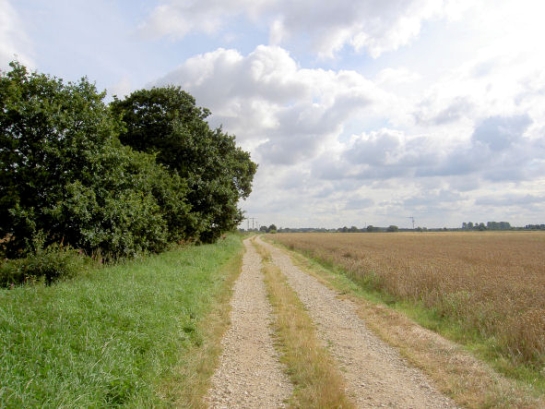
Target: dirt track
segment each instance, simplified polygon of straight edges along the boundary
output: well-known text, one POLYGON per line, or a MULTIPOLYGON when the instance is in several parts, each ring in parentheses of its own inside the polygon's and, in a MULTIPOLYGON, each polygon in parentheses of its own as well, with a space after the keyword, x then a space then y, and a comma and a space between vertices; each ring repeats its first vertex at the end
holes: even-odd
MULTIPOLYGON (((420 371, 409 366, 397 352, 368 331, 363 321, 358 317, 351 301, 342 299, 336 294, 295 266, 285 252, 258 239, 258 243, 271 253, 273 261, 287 277, 288 281, 306 307, 309 314, 317 325, 318 336, 329 349, 344 376, 348 395, 359 408, 429 408, 444 409, 457 407, 450 399, 440 394, 420 371)), ((292 391, 292 387, 279 362, 277 353, 274 349, 270 324, 273 319, 261 272, 261 259, 250 242, 245 240, 246 252, 240 277, 235 285, 232 302, 231 327, 223 341, 224 352, 218 369, 212 380, 212 387, 207 398, 211 408, 283 408, 292 391)))

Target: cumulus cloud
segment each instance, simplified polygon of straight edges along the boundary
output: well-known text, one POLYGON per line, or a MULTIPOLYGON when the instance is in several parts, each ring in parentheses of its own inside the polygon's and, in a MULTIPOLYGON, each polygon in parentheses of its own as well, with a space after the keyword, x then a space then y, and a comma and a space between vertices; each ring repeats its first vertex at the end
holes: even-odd
POLYGON ((213 34, 219 31, 229 19, 244 14, 249 17, 253 18, 261 14, 272 0, 232 0, 228 1, 206 0, 201 1, 181 0, 168 0, 156 7, 149 18, 140 25, 140 31, 145 35, 153 37, 167 36, 179 39, 193 32, 199 32, 209 34, 213 34))
POLYGON ((505 194, 501 194, 497 196, 490 196, 482 197, 476 200, 476 205, 495 206, 509 207, 512 206, 524 206, 538 204, 536 205, 541 205, 545 200, 545 195, 529 194, 514 193, 514 194, 507 193, 505 194))
POLYGON ((294 164, 317 155, 325 149, 330 149, 343 130, 343 125, 346 120, 366 110, 386 97, 386 93, 362 75, 352 71, 333 71, 318 69, 301 69, 285 49, 275 46, 259 46, 247 56, 241 55, 238 51, 221 49, 192 58, 160 80, 156 84, 179 84, 195 96, 199 104, 210 108, 214 114, 212 121, 222 124, 243 141, 253 146, 260 159, 266 162, 280 164, 294 164))
POLYGON ((227 1, 205 0, 198 2, 187 0, 168 0, 157 6, 148 20, 142 24, 141 30, 149 35, 156 36, 171 36, 177 38, 183 37, 193 32, 211 34, 219 32, 227 21, 244 16, 255 24, 268 26, 269 36, 272 45, 283 45, 303 42, 299 47, 309 46, 312 51, 322 57, 332 57, 346 46, 353 48, 356 52, 364 50, 375 59, 385 52, 395 50, 413 40, 419 35, 423 22, 456 14, 465 2, 458 2, 457 11, 451 1, 409 0, 394 0, 388 1, 368 0, 364 1, 342 0, 334 2, 316 2, 312 0, 303 0, 295 2, 286 0, 231 0, 227 1))
MULTIPOLYGON (((156 83, 177 83, 195 96, 199 104, 212 109, 212 122, 235 134, 261 165, 254 192, 248 203, 249 211, 257 212, 260 207, 279 215, 289 209, 293 220, 321 221, 328 214, 343 214, 347 217, 358 217, 358 211, 392 214, 412 210, 439 216, 442 212, 457 213, 462 208, 481 204, 488 187, 509 183, 517 183, 537 177, 545 166, 545 142, 538 136, 545 124, 536 111, 521 113, 504 109, 518 96, 520 106, 540 100, 543 83, 539 78, 516 87, 509 87, 491 96, 481 83, 473 95, 468 91, 477 77, 469 64, 449 71, 442 80, 431 85, 419 100, 408 99, 395 94, 395 85, 421 79, 407 68, 383 70, 371 80, 356 71, 303 68, 283 47, 261 45, 245 56, 234 49, 220 49, 191 58, 156 83), (401 126, 375 126, 385 118, 392 117, 404 110, 413 113, 414 120, 401 126), (312 209, 313 218, 305 219, 305 210, 312 209), (454 80, 454 86, 439 86, 450 80, 454 80)), ((487 76, 505 71, 505 66, 493 66, 487 76)))
POLYGON ((471 117, 475 106, 468 96, 462 95, 464 96, 455 96, 451 99, 441 100, 426 99, 421 102, 418 107, 418 111, 414 113, 416 122, 421 124, 440 125, 444 125, 457 122, 464 118, 471 117))
POLYGON ((400 150, 402 141, 400 133, 390 130, 384 130, 377 132, 373 132, 368 135, 365 134, 354 138, 353 144, 345 153, 344 157, 350 161, 354 165, 360 165, 362 164, 371 166, 382 165, 394 162, 397 155, 400 150))
POLYGON ((485 119, 476 125, 470 140, 446 142, 432 135, 424 136, 412 136, 398 130, 386 129, 352 136, 350 142, 343 145, 343 150, 338 156, 327 154, 317 159, 313 169, 315 177, 326 180, 356 179, 368 185, 372 181, 398 179, 455 178, 461 176, 471 176, 474 181, 471 185, 472 189, 489 182, 523 181, 537 177, 545 162, 542 158, 545 153, 542 141, 526 137, 525 133, 532 121, 527 115, 506 117, 493 117, 485 119))
MULTIPOLYGON (((269 31, 269 45, 256 46, 251 53, 223 48, 188 59, 159 82, 179 84, 196 96, 198 104, 212 108, 212 122, 235 134, 261 165, 247 207, 249 214, 286 226, 401 225, 411 226, 406 216, 416 216, 417 225, 454 225, 468 219, 510 219, 514 224, 523 212, 543 215, 543 205, 534 199, 542 197, 536 184, 545 171, 544 61, 540 53, 532 52, 521 11, 531 9, 530 1, 524 4, 500 0, 492 11, 486 2, 409 0, 328 2, 272 0, 255 2, 235 1, 195 3, 193 11, 182 7, 187 1, 164 1, 165 13, 182 18, 177 29, 167 24, 153 28, 158 35, 186 35, 191 32, 207 32, 217 36, 225 35, 231 22, 242 18, 269 31), (333 61, 328 67, 343 67, 343 61, 356 55, 365 55, 350 70, 319 68, 324 60, 333 61), (210 10, 207 23, 199 25, 202 10, 210 10), (215 21, 216 10, 226 8, 221 23, 215 21), (378 68, 365 71, 375 61, 378 68), (497 192, 513 191, 509 196, 497 192)), ((535 12, 527 22, 535 39, 544 31, 535 12)), ((158 25, 163 18, 157 13, 153 18, 158 25)))
POLYGON ((519 115, 508 117, 496 116, 487 118, 476 127, 472 137, 474 142, 485 146, 492 151, 502 151, 509 148, 523 137, 525 131, 532 122, 528 115, 519 115))

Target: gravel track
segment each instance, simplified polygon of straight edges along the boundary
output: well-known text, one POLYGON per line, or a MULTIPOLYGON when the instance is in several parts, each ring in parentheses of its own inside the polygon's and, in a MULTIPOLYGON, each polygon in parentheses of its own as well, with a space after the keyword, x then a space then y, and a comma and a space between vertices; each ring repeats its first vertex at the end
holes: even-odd
MULTIPOLYGON (((287 277, 289 283, 297 293, 317 327, 317 334, 336 361, 345 379, 347 392, 358 408, 437 409, 453 409, 458 407, 451 400, 438 392, 420 371, 412 367, 392 348, 372 334, 358 316, 354 305, 351 301, 339 298, 337 294, 295 266, 286 252, 257 238, 257 243, 270 251, 274 263, 287 277)), ((207 399, 211 408, 283 408, 292 391, 289 380, 283 372, 273 345, 271 330, 272 310, 268 301, 261 271, 261 258, 248 240, 245 240, 246 251, 241 274, 235 285, 232 302, 231 325, 222 342, 224 350, 219 367, 212 379, 212 386, 207 399)))
POLYGON ((313 277, 309 276, 293 265, 290 257, 282 250, 258 239, 258 243, 270 251, 274 263, 287 277, 290 284, 306 307, 310 316, 317 325, 318 335, 336 359, 345 378, 348 395, 354 400, 358 408, 423 408, 446 409, 457 408, 453 401, 438 392, 418 369, 412 367, 393 349, 368 330, 363 322, 358 316, 353 302, 346 299, 340 299, 336 293, 326 287, 313 277))
POLYGON ((273 345, 271 323, 273 319, 271 306, 268 300, 261 267, 261 257, 247 239, 241 274, 235 284, 231 303, 232 309, 230 318, 231 324, 222 341, 223 352, 218 369, 212 378, 212 386, 206 399, 212 409, 253 408, 285 408, 284 401, 292 394, 292 387, 288 378, 284 373, 273 345))

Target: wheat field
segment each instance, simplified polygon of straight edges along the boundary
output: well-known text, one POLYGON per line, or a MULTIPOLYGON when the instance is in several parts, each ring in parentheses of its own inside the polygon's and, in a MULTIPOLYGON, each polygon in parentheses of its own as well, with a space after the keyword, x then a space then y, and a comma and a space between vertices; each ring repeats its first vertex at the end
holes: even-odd
POLYGON ((502 355, 516 363, 524 364, 539 370, 545 366, 545 234, 541 232, 407 232, 403 233, 288 233, 275 235, 274 239, 291 249, 302 252, 327 264, 341 267, 352 279, 369 290, 381 292, 396 301, 408 301, 424 306, 442 320, 447 320, 471 336, 475 334, 485 339, 492 339, 502 355))

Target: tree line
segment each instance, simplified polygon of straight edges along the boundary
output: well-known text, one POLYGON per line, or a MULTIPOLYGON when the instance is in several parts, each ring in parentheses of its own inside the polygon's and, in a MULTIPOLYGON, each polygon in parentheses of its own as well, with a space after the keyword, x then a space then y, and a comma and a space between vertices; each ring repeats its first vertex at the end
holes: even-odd
POLYGON ((482 231, 487 230, 509 230, 512 228, 509 222, 502 221, 502 222, 489 221, 486 225, 484 223, 462 222, 462 230, 478 230, 482 231))
POLYGON ((195 98, 178 87, 170 86, 139 90, 122 99, 115 97, 111 103, 105 103, 105 92, 100 93, 86 77, 74 83, 29 70, 18 62, 11 62, 9 71, 0 71, 0 241, 5 257, 20 257, 36 251, 36 246, 47 246, 54 243, 70 246, 88 254, 98 253, 113 258, 133 255, 143 252, 161 252, 173 241, 214 242, 224 233, 235 229, 244 217, 237 203, 249 196, 257 166, 251 159, 250 154, 236 145, 235 137, 224 132, 221 128, 211 129, 206 121, 211 112, 196 105, 195 98))

